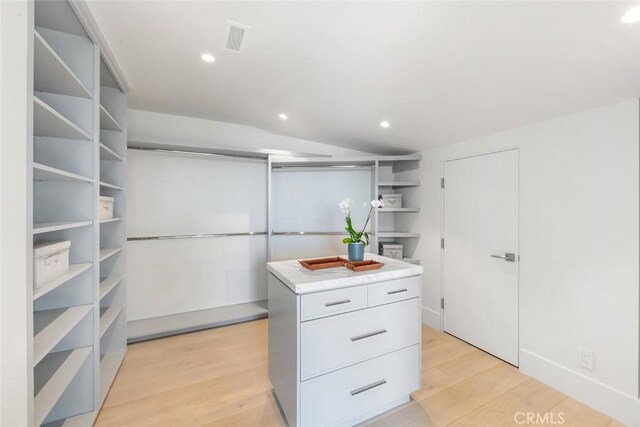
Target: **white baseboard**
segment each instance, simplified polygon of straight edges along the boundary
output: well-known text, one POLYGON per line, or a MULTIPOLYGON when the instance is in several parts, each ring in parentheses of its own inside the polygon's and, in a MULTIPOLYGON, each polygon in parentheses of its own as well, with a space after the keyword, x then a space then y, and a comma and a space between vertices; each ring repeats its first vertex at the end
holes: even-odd
POLYGON ((438 330, 442 330, 441 327, 440 316, 440 312, 436 311, 422 305, 422 323, 428 326, 438 330))
POLYGON ((640 426, 640 401, 636 398, 614 389, 606 385, 560 365, 525 349, 520 349, 519 370, 525 374, 530 376, 607 415, 629 426, 640 426))

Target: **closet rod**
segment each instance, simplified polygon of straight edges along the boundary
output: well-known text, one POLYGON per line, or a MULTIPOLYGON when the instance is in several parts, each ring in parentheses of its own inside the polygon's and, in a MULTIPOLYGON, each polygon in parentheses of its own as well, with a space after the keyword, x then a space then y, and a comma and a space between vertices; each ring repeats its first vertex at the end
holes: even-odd
POLYGON ((166 153, 171 154, 191 155, 208 157, 223 158, 233 157, 236 158, 242 158, 256 160, 266 160, 266 155, 264 156, 252 155, 236 153, 215 153, 200 151, 163 148, 158 148, 134 146, 131 145, 126 148, 132 150, 166 153))
MULTIPOLYGON (((313 236, 336 235, 345 235, 349 234, 345 232, 321 232, 309 231, 287 232, 278 232, 272 231, 271 234, 273 236, 281 235, 286 236, 298 236, 309 235, 313 236)), ((370 235, 374 235, 374 232, 366 232, 370 235)))
POLYGON ((127 237, 127 241, 136 241, 159 240, 170 240, 183 239, 206 238, 224 237, 247 236, 261 235, 265 235, 268 233, 265 231, 263 232, 254 232, 232 233, 218 233, 200 234, 178 235, 151 236, 135 237, 127 237))
POLYGON ((375 165, 307 165, 309 166, 293 165, 289 166, 283 165, 272 165, 272 169, 291 170, 291 171, 300 170, 326 169, 371 169, 375 165))

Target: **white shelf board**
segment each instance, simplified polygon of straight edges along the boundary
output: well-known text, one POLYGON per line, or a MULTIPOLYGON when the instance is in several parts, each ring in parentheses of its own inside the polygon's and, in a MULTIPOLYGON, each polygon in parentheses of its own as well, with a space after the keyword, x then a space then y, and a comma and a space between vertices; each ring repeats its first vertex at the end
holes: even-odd
POLYGON ((100 262, 101 262, 122 251, 122 247, 118 247, 116 248, 101 248, 100 250, 100 254, 99 258, 100 262))
POLYGON ((94 223, 91 221, 65 221, 63 222, 50 222, 34 223, 33 230, 33 234, 39 234, 70 229, 83 227, 92 225, 94 223))
POLYGON ((420 265, 420 260, 412 258, 403 258, 403 261, 409 263, 413 264, 420 265))
POLYGON ((379 208, 378 211, 381 212, 407 212, 405 213, 419 212, 421 208, 379 208))
POLYGON ((93 425, 97 415, 94 411, 81 414, 50 422, 42 425, 42 427, 85 427, 93 425))
POLYGON ((402 181, 397 182, 389 181, 383 181, 378 183, 378 187, 389 187, 393 188, 410 187, 415 187, 420 186, 420 182, 418 181, 402 181))
POLYGON ((36 91, 40 91, 84 98, 92 98, 92 94, 79 79, 42 36, 35 29, 34 34, 34 87, 36 91))
POLYGON ((124 190, 122 189, 124 188, 115 185, 100 181, 100 187, 103 188, 115 190, 120 191, 124 190))
POLYGON ((43 387, 39 391, 36 395, 34 401, 34 426, 40 426, 41 425, 76 375, 92 351, 92 347, 82 347, 75 350, 52 353, 47 356, 46 363, 50 363, 55 366, 59 364, 59 366, 43 387))
POLYGON ((92 305, 82 305, 71 307, 58 309, 38 311, 34 311, 34 332, 37 331, 34 338, 33 348, 34 360, 34 365, 38 364, 92 309, 92 305))
POLYGON ((90 178, 41 164, 37 163, 33 163, 33 177, 34 181, 48 181, 71 182, 93 183, 93 180, 90 178))
POLYGON ((421 237, 419 233, 402 232, 390 231, 379 231, 378 233, 378 237, 381 238, 416 238, 421 237))
POLYGON ((94 265, 91 263, 82 263, 80 264, 70 264, 69 268, 69 272, 62 276, 49 282, 38 289, 34 290, 34 294, 33 299, 35 300, 67 282, 90 268, 94 265))
POLYGON ((104 224, 109 223, 122 221, 123 219, 124 218, 117 217, 115 218, 105 219, 99 220, 100 224, 104 224))
POLYGON ((122 310, 122 306, 118 305, 113 305, 107 308, 101 308, 100 321, 100 337, 102 338, 111 325, 112 325, 122 310))
POLYGON ((103 160, 112 160, 123 161, 123 158, 113 150, 107 146, 103 143, 99 143, 100 149, 100 159, 103 160))
POLYGON ((100 282, 100 301, 123 280, 124 276, 112 276, 114 277, 109 276, 100 282))
POLYGON ((100 105, 100 129, 106 130, 110 130, 123 132, 124 130, 120 125, 114 118, 104 107, 105 106, 100 105))
POLYGON ((34 136, 53 137, 71 139, 77 139, 91 141, 92 137, 79 127, 43 101, 34 95, 33 98, 33 110, 34 136))
POLYGON ((118 351, 116 352, 110 352, 101 357, 100 364, 100 405, 101 407, 106 397, 124 358, 124 351, 118 351))

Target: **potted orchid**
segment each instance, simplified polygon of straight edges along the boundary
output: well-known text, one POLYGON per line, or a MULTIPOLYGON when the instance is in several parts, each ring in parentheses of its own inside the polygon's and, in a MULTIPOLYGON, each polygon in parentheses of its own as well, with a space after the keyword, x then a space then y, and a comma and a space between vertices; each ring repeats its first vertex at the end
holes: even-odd
POLYGON ((365 230, 371 217, 373 210, 384 206, 382 200, 373 200, 369 203, 365 201, 364 206, 369 208, 369 212, 364 225, 360 231, 356 231, 353 225, 351 217, 351 210, 354 202, 349 198, 344 198, 339 203, 339 207, 346 215, 346 225, 345 229, 350 236, 343 238, 343 243, 348 245, 348 257, 349 261, 362 261, 364 258, 364 250, 365 246, 369 245, 369 236, 365 230))

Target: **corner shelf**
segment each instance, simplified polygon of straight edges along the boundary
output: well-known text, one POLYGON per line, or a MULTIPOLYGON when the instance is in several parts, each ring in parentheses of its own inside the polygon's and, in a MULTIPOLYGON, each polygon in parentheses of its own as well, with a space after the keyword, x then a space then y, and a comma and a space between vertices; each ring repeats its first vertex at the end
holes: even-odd
POLYGON ((34 35, 34 84, 35 90, 71 96, 87 98, 93 98, 92 94, 71 69, 67 65, 36 29, 34 35))
POLYGON ((94 183, 93 179, 55 168, 41 164, 33 163, 33 177, 34 181, 48 181, 71 182, 94 183))
POLYGON ((101 280, 99 288, 100 293, 99 297, 101 301, 109 292, 110 292, 117 286, 118 286, 123 279, 123 276, 118 276, 114 277, 108 277, 101 280))
POLYGON ((100 319, 100 338, 102 338, 106 332, 111 326, 114 322, 122 310, 122 307, 118 305, 111 305, 113 306, 101 308, 100 319))
POLYGON ((99 143, 100 149, 100 159, 103 160, 110 160, 123 161, 123 158, 113 150, 107 146, 103 143, 99 143))
POLYGON ((71 229, 83 227, 92 225, 94 223, 91 221, 64 221, 60 222, 50 222, 34 223, 33 230, 33 234, 40 234, 58 231, 71 229))
POLYGON ((39 288, 34 291, 33 299, 36 300, 49 292, 62 285, 84 272, 91 268, 94 265, 91 263, 83 263, 79 264, 70 264, 68 273, 46 284, 39 288))
POLYGON ((48 353, 92 310, 92 305, 82 305, 67 308, 38 311, 34 312, 34 331, 37 331, 34 338, 33 350, 34 356, 34 366, 43 360, 48 353))
POLYGON ((84 363, 92 352, 92 347, 84 347, 73 350, 58 352, 49 354, 41 363, 51 366, 46 371, 54 371, 50 377, 35 395, 34 404, 34 426, 40 426, 46 418, 81 368, 84 363))
POLYGON ((91 136, 79 127, 43 101, 34 94, 33 99, 34 135, 36 136, 52 137, 70 139, 76 139, 88 141, 92 140, 91 136))
POLYGON ((124 132, 124 130, 111 114, 108 112, 104 106, 100 105, 100 129, 117 131, 124 132))

